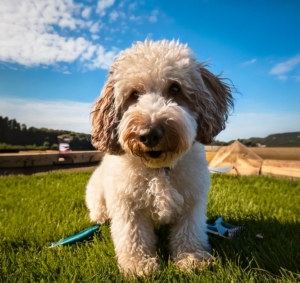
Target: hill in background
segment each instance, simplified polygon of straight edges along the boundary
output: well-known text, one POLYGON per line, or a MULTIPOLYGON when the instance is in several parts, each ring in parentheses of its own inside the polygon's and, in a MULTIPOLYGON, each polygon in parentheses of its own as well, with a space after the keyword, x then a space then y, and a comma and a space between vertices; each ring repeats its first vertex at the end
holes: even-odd
MULTIPOLYGON (((264 138, 254 137, 247 139, 238 139, 238 142, 239 141, 246 146, 251 147, 257 147, 261 146, 270 147, 300 147, 300 132, 290 132, 286 133, 274 134, 268 136, 264 138)), ((231 144, 235 141, 233 140, 229 142, 216 141, 218 140, 211 142, 211 145, 229 145, 231 144)))

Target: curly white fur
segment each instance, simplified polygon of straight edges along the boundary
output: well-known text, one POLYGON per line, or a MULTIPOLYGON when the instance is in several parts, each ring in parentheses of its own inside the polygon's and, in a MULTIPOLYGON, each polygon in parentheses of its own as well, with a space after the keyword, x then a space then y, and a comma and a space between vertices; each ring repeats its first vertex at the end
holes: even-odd
POLYGON ((171 257, 178 266, 184 268, 193 267, 210 260, 210 249, 206 232, 206 203, 210 180, 204 148, 201 143, 209 140, 224 127, 232 101, 230 88, 196 61, 188 47, 174 41, 145 42, 134 45, 131 49, 124 51, 111 68, 109 78, 94 108, 93 115, 93 144, 106 153, 101 164, 93 174, 87 186, 86 201, 91 221, 101 223, 111 218, 111 231, 120 268, 126 273, 146 274, 157 269, 159 264, 156 254, 156 237, 154 233, 154 225, 171 224, 170 243, 171 257))

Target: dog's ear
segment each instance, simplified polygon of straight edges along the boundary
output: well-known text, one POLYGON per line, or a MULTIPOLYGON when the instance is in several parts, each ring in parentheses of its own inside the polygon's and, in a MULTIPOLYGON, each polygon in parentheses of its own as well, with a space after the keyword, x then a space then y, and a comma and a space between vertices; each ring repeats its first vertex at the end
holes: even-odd
POLYGON ((113 82, 111 78, 109 78, 101 92, 100 96, 95 103, 92 113, 92 143, 99 151, 111 154, 118 155, 122 155, 123 151, 120 144, 118 142, 117 125, 118 127, 120 112, 115 108, 114 87, 113 82))
POLYGON ((199 116, 198 121, 198 130, 196 139, 200 142, 206 144, 210 143, 215 136, 221 131, 225 129, 225 124, 227 120, 230 113, 231 109, 233 109, 233 97, 231 92, 234 87, 229 84, 225 83, 223 79, 207 70, 206 65, 199 64, 199 70, 201 74, 202 79, 205 85, 202 91, 205 92, 201 96, 201 103, 199 116))

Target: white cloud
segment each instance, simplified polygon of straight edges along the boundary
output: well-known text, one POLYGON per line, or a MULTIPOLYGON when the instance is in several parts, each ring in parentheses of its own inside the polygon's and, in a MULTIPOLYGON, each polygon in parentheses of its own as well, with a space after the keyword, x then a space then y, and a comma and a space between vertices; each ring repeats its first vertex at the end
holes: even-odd
POLYGON ((153 23, 157 22, 157 17, 159 12, 157 11, 159 10, 153 10, 150 17, 149 18, 149 22, 153 23))
POLYGON ((84 21, 79 18, 82 4, 76 4, 71 0, 22 0, 24 1, 12 0, 8 1, 0 0, 1 9, 0 12, 0 60, 4 62, 21 64, 29 67, 43 65, 55 65, 64 62, 71 63, 75 61, 83 62, 84 65, 97 66, 101 68, 107 68, 112 62, 112 51, 105 51, 103 47, 88 40, 83 37, 66 36, 68 30, 73 30, 83 28, 90 28, 92 32, 96 32, 102 27, 97 23, 93 25, 91 21, 84 21), (93 49, 93 54, 90 53, 93 49))
POLYGON ((141 16, 137 16, 131 15, 129 18, 129 20, 139 22, 137 23, 142 23, 142 17, 141 16))
POLYGON ((129 5, 128 8, 130 10, 135 10, 137 7, 137 3, 133 3, 129 5))
POLYGON ((88 7, 84 8, 81 14, 83 18, 88 19, 90 16, 92 9, 91 7, 88 7))
POLYGON ((98 0, 96 11, 100 16, 104 16, 106 12, 105 10, 110 7, 114 4, 115 0, 98 0))
POLYGON ((282 78, 286 78, 283 80, 287 80, 288 78, 285 74, 290 72, 294 70, 296 68, 300 66, 300 55, 297 55, 283 62, 277 64, 271 69, 270 74, 273 75, 278 76, 276 77, 280 80, 282 80, 282 78))
POLYGON ((89 29, 91 33, 96 33, 100 30, 101 26, 100 24, 99 26, 99 22, 94 23, 89 29))
POLYGON ((93 33, 92 38, 94 40, 96 40, 100 38, 98 35, 94 35, 93 33))
POLYGON ((60 66, 62 67, 57 67, 57 71, 62 72, 64 74, 71 74, 71 72, 69 71, 67 66, 60 66))
POLYGON ((119 8, 123 8, 125 5, 125 1, 121 1, 118 6, 119 8))
POLYGON ((109 16, 111 21, 116 21, 119 16, 119 13, 118 12, 114 10, 114 11, 111 12, 109 16))
POLYGON ((124 19, 126 18, 126 14, 123 12, 120 11, 118 12, 120 17, 124 19))
POLYGON ((118 55, 118 50, 113 49, 112 51, 106 52, 105 53, 105 49, 101 46, 96 50, 96 54, 95 58, 86 66, 90 69, 96 69, 100 68, 104 69, 111 65, 113 61, 118 55))
POLYGON ((6 116, 12 119, 16 119, 19 123, 26 124, 28 128, 31 126, 39 128, 43 127, 55 129, 76 131, 77 132, 90 133, 91 126, 90 121, 90 114, 92 107, 92 103, 84 103, 72 101, 67 101, 63 100, 59 101, 49 101, 17 98, 7 97, 1 97, 0 112, 2 116, 6 116))
POLYGON ((157 17, 152 15, 152 16, 149 17, 149 21, 152 23, 158 22, 157 21, 157 17))
POLYGON ((247 61, 241 64, 243 66, 254 64, 257 60, 255 57, 254 59, 253 59, 249 61, 247 61))
POLYGON ((89 46, 86 50, 86 52, 82 54, 81 59, 82 61, 89 60, 93 57, 94 54, 97 50, 97 46, 93 45, 89 46))
POLYGON ((72 19, 68 18, 63 18, 58 21, 58 25, 62 28, 71 28, 69 29, 74 30, 76 27, 76 21, 75 23, 74 19, 70 18, 72 19))
POLYGON ((153 37, 153 33, 148 33, 146 37, 148 39, 152 39, 153 37))
POLYGON ((110 30, 110 34, 111 32, 112 34, 118 32, 120 32, 120 28, 111 28, 110 30))
POLYGON ((219 134, 216 138, 217 140, 228 141, 235 139, 241 138, 260 137, 265 137, 271 134, 289 132, 294 132, 300 130, 300 113, 280 113, 276 114, 266 113, 236 113, 229 118, 229 122, 226 127, 226 129, 219 134))

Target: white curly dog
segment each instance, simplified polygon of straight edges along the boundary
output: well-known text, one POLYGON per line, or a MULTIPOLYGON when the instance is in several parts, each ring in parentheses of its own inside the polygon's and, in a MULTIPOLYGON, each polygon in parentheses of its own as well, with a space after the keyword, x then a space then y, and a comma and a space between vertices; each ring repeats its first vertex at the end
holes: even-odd
POLYGON ((211 257, 206 228, 206 203, 210 180, 203 143, 207 143, 223 129, 233 103, 233 99, 230 86, 206 69, 206 65, 197 62, 196 58, 188 47, 176 41, 161 40, 157 42, 151 41, 139 42, 123 52, 110 68, 108 79, 94 107, 92 114, 92 144, 105 154, 100 166, 94 172, 87 186, 86 195, 86 202, 92 221, 100 224, 111 218, 111 232, 119 265, 125 273, 142 275, 158 269, 159 263, 156 253, 156 237, 154 231, 154 225, 170 224, 170 257, 180 268, 188 268, 200 266, 210 261, 211 257))

